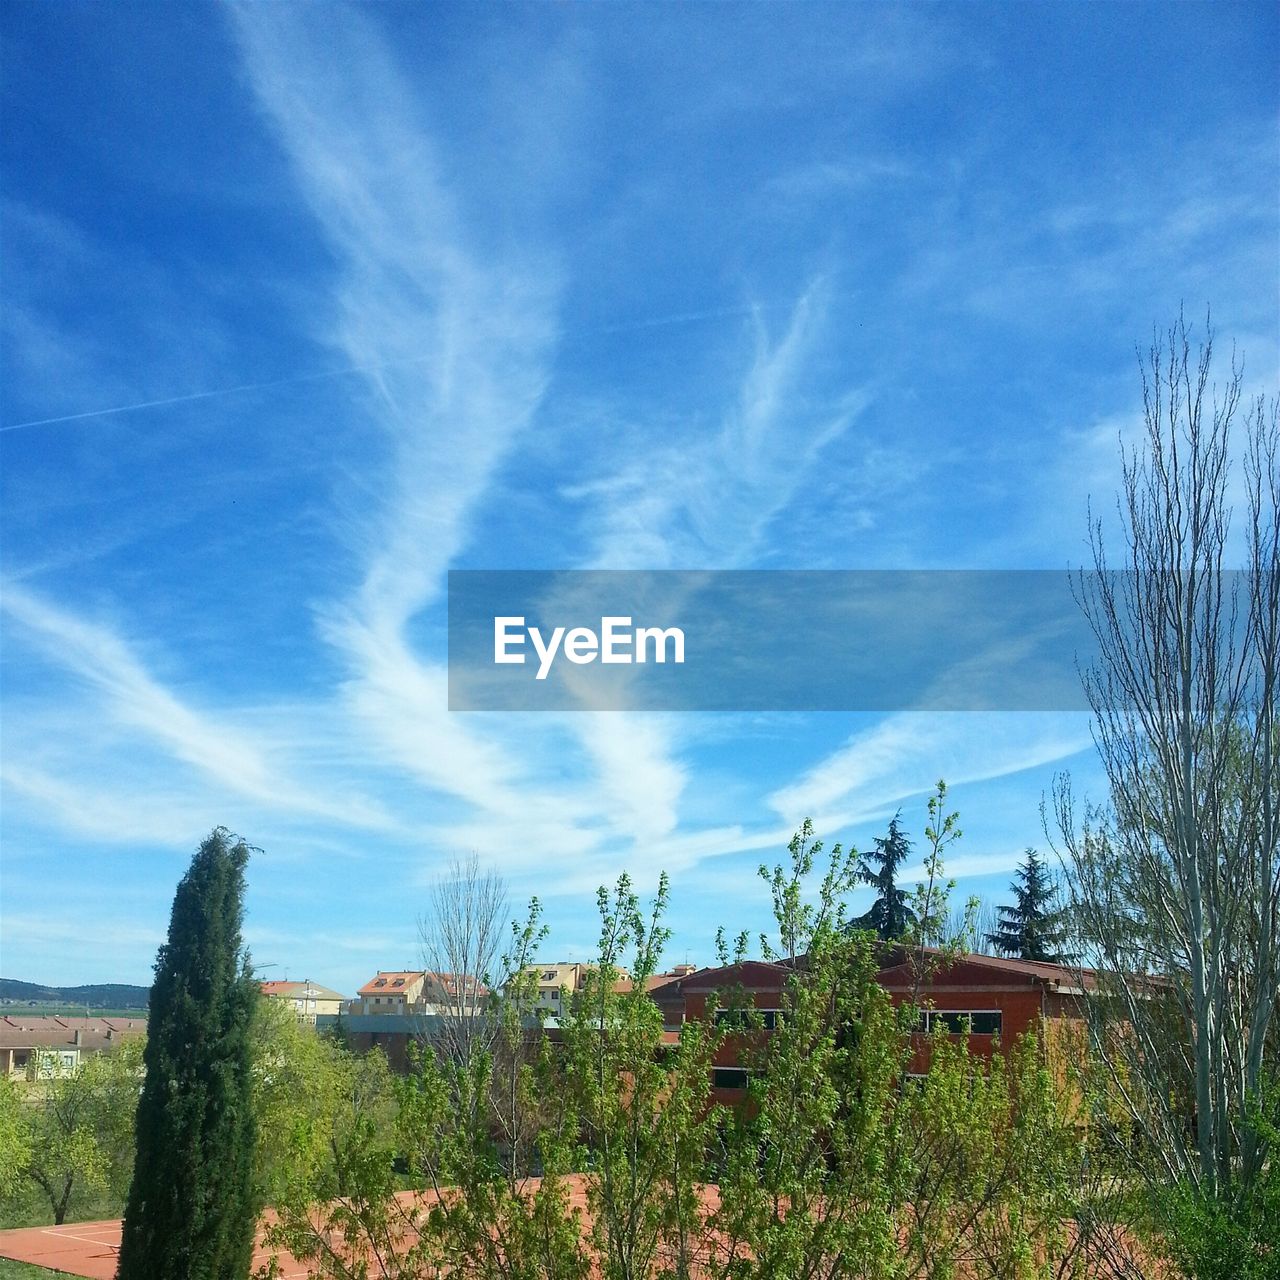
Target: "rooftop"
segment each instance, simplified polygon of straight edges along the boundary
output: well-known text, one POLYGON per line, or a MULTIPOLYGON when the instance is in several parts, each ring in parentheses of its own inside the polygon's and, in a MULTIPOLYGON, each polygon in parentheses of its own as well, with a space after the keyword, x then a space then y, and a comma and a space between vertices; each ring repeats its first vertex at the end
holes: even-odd
POLYGON ((34 1016, 15 1015, 0 1017, 0 1048, 80 1048, 103 1049, 127 1036, 144 1034, 147 1027, 146 1018, 34 1016))

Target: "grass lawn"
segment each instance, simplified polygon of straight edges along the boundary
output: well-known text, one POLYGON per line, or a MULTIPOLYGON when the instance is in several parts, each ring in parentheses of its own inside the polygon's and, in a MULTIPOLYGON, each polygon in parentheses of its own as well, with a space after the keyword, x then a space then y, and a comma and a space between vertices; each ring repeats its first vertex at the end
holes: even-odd
POLYGON ((64 1274, 30 1264, 0 1258, 0 1280, 47 1280, 47 1278, 64 1274))

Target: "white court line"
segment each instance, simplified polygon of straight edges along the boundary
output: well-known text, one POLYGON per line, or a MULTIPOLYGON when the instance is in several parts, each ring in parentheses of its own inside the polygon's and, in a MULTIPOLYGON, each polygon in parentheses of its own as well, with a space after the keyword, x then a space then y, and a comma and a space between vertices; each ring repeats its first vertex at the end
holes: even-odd
POLYGON ((90 1236, 78 1235, 65 1227, 41 1228, 43 1234, 53 1235, 60 1239, 67 1239, 114 1247, 118 1247, 118 1241, 98 1239, 90 1236))
MULTIPOLYGON (((40 1228, 41 1234, 47 1234, 59 1239, 64 1239, 106 1247, 118 1252, 119 1248, 119 1240, 103 1240, 90 1236, 75 1234, 75 1229, 80 1224, 69 1224, 60 1227, 40 1228)), ((311 1273, 306 1269, 282 1274, 279 1280, 309 1280, 311 1273)))

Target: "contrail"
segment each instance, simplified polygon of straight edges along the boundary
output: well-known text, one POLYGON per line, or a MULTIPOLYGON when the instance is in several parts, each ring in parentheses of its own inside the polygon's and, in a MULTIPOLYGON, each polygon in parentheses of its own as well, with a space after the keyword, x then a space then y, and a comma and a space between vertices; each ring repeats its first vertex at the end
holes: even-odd
MULTIPOLYGON (((420 363, 432 357, 424 356, 374 365, 355 366, 200 392, 193 393, 33 420, 0 426, 0 433, 60 424, 129 412, 193 402, 223 396, 276 388, 357 374, 375 373, 385 369, 420 363)), ((737 317, 772 308, 766 305, 761 307, 741 306, 683 313, 630 321, 601 327, 598 332, 609 334, 684 324, 702 320, 737 317)))
POLYGON ((776 309, 778 304, 754 306, 745 305, 673 314, 644 319, 634 320, 601 327, 598 331, 602 333, 622 333, 651 328, 681 325, 709 319, 734 318, 753 314, 758 311, 776 309))
POLYGON ((356 366, 195 393, 35 420, 0 426, 0 433, 41 426, 51 425, 128 412, 185 403, 232 394, 243 393, 351 375, 375 372, 389 368, 418 363, 430 358, 425 356, 371 366, 356 366))

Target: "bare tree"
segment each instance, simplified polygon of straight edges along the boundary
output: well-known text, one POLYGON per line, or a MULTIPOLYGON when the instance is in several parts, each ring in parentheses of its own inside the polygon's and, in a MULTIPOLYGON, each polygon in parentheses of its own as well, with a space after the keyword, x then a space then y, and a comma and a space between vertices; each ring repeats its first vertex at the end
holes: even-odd
POLYGON ((998 908, 988 899, 975 895, 962 904, 950 905, 945 922, 941 925, 942 945, 957 950, 962 953, 993 955, 995 950, 987 939, 998 928, 1000 920, 998 908))
POLYGON ((427 971, 423 999, 439 1007, 439 1030, 432 1038, 435 1051, 457 1066, 471 1065, 478 1053, 489 1049, 496 1033, 496 1022, 490 1014, 493 994, 506 978, 498 970, 506 941, 508 897, 505 881, 495 869, 482 869, 476 853, 464 859, 455 858, 433 884, 428 909, 418 920, 423 965, 427 971))
POLYGON ((1280 850, 1277 837, 1277 676, 1280 672, 1280 560, 1277 404, 1243 398, 1241 369, 1234 359, 1223 385, 1213 383, 1212 330, 1196 348, 1181 316, 1142 361, 1145 432, 1141 447, 1125 450, 1118 508, 1124 535, 1124 555, 1116 562, 1105 548, 1101 521, 1089 518, 1095 572, 1079 574, 1076 593, 1097 639, 1099 655, 1083 676, 1110 795, 1107 806, 1078 806, 1066 777, 1055 785, 1054 808, 1070 879, 1077 926, 1111 993, 1094 1008, 1119 1013, 1122 1029, 1098 1036, 1098 1047, 1133 1118, 1149 1134, 1158 1177, 1187 1180, 1206 1197, 1224 1196, 1258 1178, 1266 1158, 1265 1139, 1249 1124, 1249 1109, 1274 1061, 1280 981, 1280 850), (1243 425, 1244 566, 1232 572, 1232 433, 1243 425))

